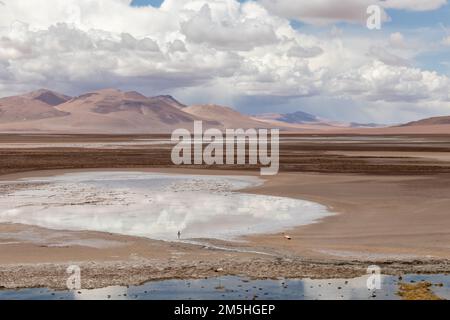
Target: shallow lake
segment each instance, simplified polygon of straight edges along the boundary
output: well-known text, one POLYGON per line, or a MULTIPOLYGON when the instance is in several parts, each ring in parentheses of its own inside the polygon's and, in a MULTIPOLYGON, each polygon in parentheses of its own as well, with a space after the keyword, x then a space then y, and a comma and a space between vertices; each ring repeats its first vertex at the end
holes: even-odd
POLYGON ((259 185, 264 182, 257 177, 239 176, 203 176, 111 171, 113 172, 93 172, 71 173, 52 177, 23 179, 19 181, 1 182, 8 185, 21 184, 21 188, 6 194, 0 195, 0 223, 17 223, 59 230, 84 230, 106 232, 164 240, 174 240, 180 230, 184 239, 195 238, 206 238, 231 239, 241 235, 279 232, 295 226, 313 223, 322 218, 331 214, 324 206, 312 202, 289 198, 241 193, 238 190, 259 185))
MULTIPOLYGON (((369 290, 366 285, 367 277, 362 277, 353 279, 313 280, 309 279, 297 280, 253 280, 237 277, 226 277, 197 280, 171 280, 152 282, 139 286, 120 287, 118 286, 91 290, 69 291, 54 291, 46 289, 0 290, 0 299, 25 299, 42 300, 79 299, 148 300, 220 300, 224 299, 231 300, 275 300, 279 299, 288 300, 368 300, 399 299, 398 292, 398 277, 392 276, 382 276, 381 290, 369 290)), ((450 299, 450 275, 405 275, 401 281, 408 283, 426 281, 435 284, 442 284, 442 286, 433 286, 432 291, 443 299, 450 299)))

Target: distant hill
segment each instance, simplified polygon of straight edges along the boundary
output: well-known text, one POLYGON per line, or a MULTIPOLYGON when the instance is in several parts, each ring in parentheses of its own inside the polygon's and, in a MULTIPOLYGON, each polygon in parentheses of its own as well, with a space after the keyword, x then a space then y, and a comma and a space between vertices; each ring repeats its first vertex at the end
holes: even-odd
POLYGON ((297 111, 297 112, 281 115, 283 116, 276 120, 294 124, 297 123, 304 123, 319 122, 319 119, 315 116, 301 111, 297 111))
POLYGON ((62 117, 68 115, 66 112, 56 109, 55 106, 68 101, 71 97, 48 90, 41 90, 35 91, 22 95, 0 98, 0 123, 6 123, 30 121, 44 119, 62 117))
POLYGON ((268 121, 276 121, 283 122, 291 124, 303 124, 320 122, 319 118, 311 114, 300 111, 296 111, 298 112, 283 114, 271 113, 267 113, 253 116, 254 118, 263 120, 268 121))
POLYGON ((183 109, 183 111, 190 114, 201 118, 219 122, 223 127, 228 128, 269 128, 273 126, 264 122, 260 121, 254 119, 249 116, 244 115, 235 110, 231 108, 222 106, 214 105, 195 105, 183 109))
POLYGON ((412 126, 416 126, 441 125, 450 125, 450 116, 443 116, 441 117, 435 117, 424 119, 418 121, 410 122, 406 124, 402 125, 402 127, 412 126))
POLYGON ((351 122, 350 125, 350 127, 355 128, 374 128, 385 127, 386 125, 379 124, 375 123, 361 123, 351 122))
POLYGON ((393 126, 374 127, 354 126, 349 129, 344 129, 337 131, 332 132, 334 133, 370 135, 403 134, 407 135, 422 134, 434 134, 445 135, 450 134, 450 116, 444 116, 442 117, 434 117, 407 123, 405 124, 393 126))

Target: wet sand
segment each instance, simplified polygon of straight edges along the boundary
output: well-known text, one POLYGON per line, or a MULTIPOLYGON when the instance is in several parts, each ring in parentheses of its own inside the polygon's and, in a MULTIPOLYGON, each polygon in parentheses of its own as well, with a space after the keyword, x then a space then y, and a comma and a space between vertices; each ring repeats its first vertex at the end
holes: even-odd
MULTIPOLYGON (((264 177, 266 181, 264 185, 243 191, 250 193, 289 197, 313 201, 325 205, 338 215, 325 218, 320 223, 294 228, 283 233, 246 237, 239 242, 230 242, 207 239, 196 239, 201 245, 179 242, 167 242, 95 232, 78 232, 56 231, 20 225, 0 225, 0 286, 9 288, 42 286, 56 288, 64 288, 67 277, 65 271, 68 265, 77 264, 81 266, 83 288, 138 284, 151 280, 187 278, 192 279, 222 275, 236 275, 260 278, 348 278, 364 275, 369 264, 379 264, 384 274, 421 273, 450 273, 450 217, 448 210, 450 203, 450 176, 447 172, 447 157, 439 155, 439 160, 428 154, 432 159, 425 162, 415 157, 407 157, 403 164, 414 161, 415 174, 408 175, 392 173, 386 174, 347 172, 292 172, 285 170, 275 177, 264 177), (289 234, 292 240, 287 240, 284 234, 289 234)), ((245 175, 258 175, 256 170, 212 170, 137 167, 133 165, 131 170, 192 174, 245 175)), ((1 180, 11 180, 23 177, 52 175, 73 170, 60 170, 19 173, 1 176, 1 180)), ((384 171, 390 159, 380 155, 378 160, 384 171)), ((347 163, 354 169, 354 158, 347 163)))

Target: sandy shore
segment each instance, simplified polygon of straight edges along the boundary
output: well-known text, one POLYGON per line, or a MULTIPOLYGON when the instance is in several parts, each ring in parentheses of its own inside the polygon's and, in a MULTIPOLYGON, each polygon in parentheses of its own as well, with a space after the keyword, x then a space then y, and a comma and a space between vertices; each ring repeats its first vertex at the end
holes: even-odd
MULTIPOLYGON (((379 264, 385 274, 418 273, 450 273, 450 217, 448 210, 450 203, 450 175, 444 174, 437 176, 382 176, 354 174, 281 173, 273 177, 265 177, 266 181, 263 185, 242 192, 306 199, 325 205, 337 215, 326 218, 319 223, 286 230, 292 240, 286 240, 283 234, 262 235, 247 237, 238 242, 227 242, 208 239, 197 240, 203 245, 196 245, 180 242, 167 242, 95 232, 78 232, 56 231, 21 225, 0 225, 0 286, 8 288, 41 286, 57 288, 63 288, 67 279, 66 268, 72 264, 81 265, 83 288, 91 288, 117 284, 127 285, 138 284, 149 280, 175 278, 199 278, 226 274, 265 278, 285 277, 290 278, 346 278, 363 275, 370 264, 379 264)), ((243 175, 243 171, 232 171, 185 169, 167 169, 138 169, 145 171, 191 174, 243 175)), ((2 176, 1 180, 12 180, 25 177, 60 174, 69 170, 57 170, 15 174, 2 176)))

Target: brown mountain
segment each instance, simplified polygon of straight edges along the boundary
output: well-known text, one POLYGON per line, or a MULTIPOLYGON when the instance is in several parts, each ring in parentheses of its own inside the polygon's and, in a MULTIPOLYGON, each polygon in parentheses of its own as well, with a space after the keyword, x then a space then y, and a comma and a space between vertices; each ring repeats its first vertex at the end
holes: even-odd
POLYGON ((402 125, 381 129, 384 133, 401 134, 450 134, 450 116, 443 116, 441 117, 436 117, 428 118, 412 122, 407 123, 402 125))
POLYGON ((148 98, 155 102, 158 102, 170 105, 179 109, 183 109, 187 107, 187 106, 181 103, 173 97, 169 95, 159 95, 161 96, 150 97, 148 98))
POLYGON ((371 134, 375 135, 392 134, 450 134, 450 116, 444 116, 442 117, 434 117, 407 123, 402 125, 398 125, 389 127, 369 128, 356 128, 346 129, 335 131, 331 133, 352 134, 371 134))
MULTIPOLYGON (((41 132, 90 133, 112 133, 116 134, 127 133, 163 133, 170 132, 177 128, 185 128, 192 129, 194 120, 205 120, 184 112, 173 105, 173 101, 158 97, 148 98, 137 92, 125 92, 114 89, 106 89, 84 94, 53 106, 47 103, 58 103, 58 97, 65 97, 57 94, 52 95, 48 94, 42 95, 37 94, 6 98, 9 103, 9 110, 15 110, 13 115, 0 122, 0 131, 41 132)), ((206 126, 219 126, 218 122, 206 121, 206 126)))
POLYGON ((410 126, 419 126, 438 125, 450 125, 450 116, 444 116, 440 117, 435 117, 424 119, 417 121, 412 122, 402 125, 403 127, 410 126))
POLYGON ((136 92, 123 92, 119 90, 111 89, 105 89, 80 96, 58 106, 57 110, 71 114, 60 123, 67 129, 70 128, 78 130, 109 132, 122 133, 155 133, 170 132, 177 128, 192 128, 192 123, 196 120, 203 120, 182 111, 168 102, 158 98, 148 98, 136 92))
POLYGON ((16 96, 1 98, 0 101, 0 123, 6 123, 30 121, 42 119, 61 117, 65 116, 68 114, 55 108, 55 106, 68 101, 70 97, 48 90, 41 89, 27 94, 16 96))
POLYGON ((39 89, 41 90, 34 91, 30 93, 25 95, 25 96, 37 101, 40 101, 44 103, 49 105, 54 106, 64 103, 71 99, 71 97, 66 95, 55 92, 50 90, 44 89, 39 89))
POLYGON ((245 129, 250 128, 270 128, 275 126, 269 123, 261 121, 256 120, 249 116, 244 115, 231 108, 222 106, 214 105, 194 105, 183 109, 183 111, 197 117, 221 123, 223 127, 228 128, 241 128, 245 129))

